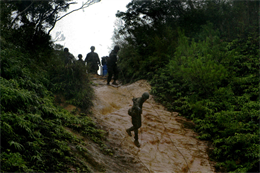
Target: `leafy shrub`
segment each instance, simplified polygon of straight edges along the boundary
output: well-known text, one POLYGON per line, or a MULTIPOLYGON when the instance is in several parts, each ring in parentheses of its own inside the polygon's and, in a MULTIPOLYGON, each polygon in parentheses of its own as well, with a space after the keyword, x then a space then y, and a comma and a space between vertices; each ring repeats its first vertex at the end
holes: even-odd
POLYGON ((164 67, 168 64, 170 57, 169 55, 173 54, 176 47, 177 41, 176 36, 177 38, 177 34, 171 27, 163 26, 158 34, 156 31, 151 31, 149 37, 145 36, 146 34, 141 33, 142 37, 148 37, 145 39, 137 38, 144 42, 141 45, 135 42, 139 41, 130 37, 126 38, 127 42, 120 45, 120 49, 119 56, 118 66, 120 70, 119 78, 124 82, 132 82, 136 80, 143 79, 153 79, 158 70, 164 67))
POLYGON ((198 38, 203 39, 198 41, 190 40, 182 34, 180 34, 178 47, 176 49, 175 55, 170 61, 166 68, 160 69, 151 81, 152 87, 152 93, 156 96, 156 100, 164 104, 169 110, 176 111, 185 116, 193 120, 196 124, 195 130, 200 133, 199 139, 208 140, 213 142, 214 148, 211 153, 211 157, 218 162, 216 166, 218 171, 243 172, 258 170, 259 156, 259 129, 258 124, 260 119, 259 104, 259 61, 257 57, 259 56, 259 36, 251 36, 255 34, 249 34, 247 38, 239 38, 230 42, 222 42, 216 35, 218 33, 210 29, 211 25, 209 23, 208 26, 204 26, 202 32, 198 34, 198 38))
POLYGON ((93 90, 90 85, 90 82, 88 74, 86 72, 86 66, 83 65, 77 62, 66 67, 62 64, 64 64, 62 60, 62 59, 64 55, 61 52, 59 55, 58 53, 59 64, 61 65, 57 65, 56 68, 53 68, 50 74, 51 81, 53 84, 50 90, 55 93, 64 96, 68 103, 78 106, 86 110, 90 108, 93 104, 92 104, 91 100, 93 96, 93 90))
MULTIPOLYGON (((1 160, 1 172, 64 172, 71 171, 69 167, 75 167, 80 171, 85 172, 89 172, 88 167, 81 162, 75 161, 79 159, 71 151, 71 146, 84 145, 84 142, 67 131, 65 127, 69 128, 90 139, 103 146, 103 140, 104 132, 98 129, 91 119, 85 116, 76 116, 54 105, 54 94, 47 89, 52 86, 51 77, 46 69, 51 68, 52 65, 42 68, 30 62, 30 58, 29 54, 23 52, 12 44, 8 45, 4 44, 4 48, 1 52, 1 67, 0 88, 1 96, 0 100, 1 108, 1 160)), ((90 98, 85 97, 86 101, 81 105, 89 108, 90 98)), ((88 78, 83 78, 77 81, 77 86, 83 80, 88 78)), ((86 92, 89 85, 85 86, 83 91, 86 92)), ((77 66, 75 70, 77 73, 77 66)), ((89 93, 83 93, 86 95, 89 93)))
POLYGON ((206 41, 199 41, 197 44, 193 39, 191 42, 189 47, 189 42, 187 37, 180 33, 179 41, 179 45, 176 50, 175 55, 170 61, 168 65, 169 70, 170 74, 172 74, 176 77, 182 79, 182 82, 189 84, 189 90, 198 94, 202 96, 206 97, 220 85, 222 81, 228 77, 228 73, 224 66, 218 61, 221 58, 215 58, 213 52, 208 50, 214 50, 218 49, 218 46, 215 46, 213 43, 217 42, 218 38, 217 36, 212 39, 206 38, 206 41))

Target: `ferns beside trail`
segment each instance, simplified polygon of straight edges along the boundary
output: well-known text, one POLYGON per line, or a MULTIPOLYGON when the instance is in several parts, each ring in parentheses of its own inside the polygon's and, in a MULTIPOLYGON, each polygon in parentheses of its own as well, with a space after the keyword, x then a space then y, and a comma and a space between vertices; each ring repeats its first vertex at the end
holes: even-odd
MULTIPOLYGON (((1 75, 0 79, 1 107, 1 172, 71 172, 71 168, 73 167, 82 172, 90 172, 88 167, 78 160, 71 150, 71 146, 84 146, 85 142, 66 130, 65 127, 69 128, 103 146, 103 140, 104 132, 98 129, 91 119, 86 116, 74 115, 54 105, 54 94, 47 89, 57 84, 52 78, 51 72, 45 69, 51 69, 52 64, 43 68, 36 65, 32 62, 27 60, 32 58, 29 55, 13 45, 4 43, 1 52, 1 75), (36 66, 38 70, 34 70, 36 66)), ((75 91, 75 87, 70 88, 75 92, 70 95, 70 99, 80 100, 78 105, 87 110, 91 105, 91 101, 92 91, 82 68, 78 70, 74 70, 74 72, 79 72, 78 76, 67 76, 69 80, 73 80, 77 82, 77 90, 83 92, 78 97, 75 91), (71 79, 74 77, 76 78, 81 75, 83 79, 71 79), (80 88, 79 85, 86 85, 80 88), (84 99, 84 103, 80 101, 84 99)), ((62 69, 64 66, 57 66, 56 69, 62 69)), ((58 58, 54 56, 49 58, 49 60, 58 58)), ((63 82, 61 78, 59 82, 63 82)), ((66 83, 63 84, 66 88, 66 83)))

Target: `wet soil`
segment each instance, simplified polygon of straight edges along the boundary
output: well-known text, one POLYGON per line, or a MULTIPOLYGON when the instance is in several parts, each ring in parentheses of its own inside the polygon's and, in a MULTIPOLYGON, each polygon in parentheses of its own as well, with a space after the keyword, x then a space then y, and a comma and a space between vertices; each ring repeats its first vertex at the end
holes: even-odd
POLYGON ((95 172, 149 172, 153 173, 162 172, 166 173, 179 172, 206 173, 215 172, 214 168, 208 157, 208 145, 205 141, 201 141, 196 138, 197 134, 192 130, 185 127, 190 126, 195 126, 192 122, 180 117, 177 112, 167 112, 163 106, 155 102, 152 95, 143 105, 142 122, 142 126, 139 130, 139 137, 140 149, 134 145, 134 135, 132 131, 132 138, 126 133, 126 129, 132 126, 131 121, 131 117, 127 114, 128 110, 132 105, 132 97, 139 97, 145 92, 149 92, 151 88, 147 81, 141 80, 131 84, 120 86, 116 86, 106 85, 106 78, 99 76, 93 76, 93 86, 95 93, 93 112, 93 119, 97 122, 98 126, 107 131, 107 144, 114 152, 113 156, 104 155, 97 152, 95 148, 89 148, 97 165, 102 165, 102 169, 91 169, 95 172))

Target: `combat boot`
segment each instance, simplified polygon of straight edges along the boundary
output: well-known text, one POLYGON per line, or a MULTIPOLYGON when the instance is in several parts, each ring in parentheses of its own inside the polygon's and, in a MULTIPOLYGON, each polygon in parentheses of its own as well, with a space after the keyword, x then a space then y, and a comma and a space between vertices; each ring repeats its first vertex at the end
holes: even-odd
POLYGON ((126 129, 126 131, 130 137, 131 135, 132 137, 130 129, 126 129))
POLYGON ((137 140, 135 140, 134 143, 139 149, 140 146, 139 141, 137 140))

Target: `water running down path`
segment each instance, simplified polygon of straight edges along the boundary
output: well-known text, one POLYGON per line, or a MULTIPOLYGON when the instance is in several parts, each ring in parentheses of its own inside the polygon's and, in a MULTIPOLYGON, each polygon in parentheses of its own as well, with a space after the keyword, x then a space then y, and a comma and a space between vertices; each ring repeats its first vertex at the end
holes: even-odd
MULTIPOLYGON (((177 112, 167 112, 164 107, 156 103, 155 102, 151 94, 150 97, 143 105, 142 126, 139 130, 139 140, 141 147, 137 148, 134 144, 133 131, 132 133, 132 137, 128 136, 125 130, 133 125, 131 123, 131 118, 127 113, 128 109, 132 106, 132 97, 140 97, 145 92, 149 92, 151 88, 149 84, 145 80, 141 80, 129 85, 120 86, 120 87, 107 86, 105 79, 97 75, 93 80, 95 84, 94 88, 95 94, 93 113, 99 125, 108 131, 108 139, 112 146, 123 149, 124 151, 133 155, 135 161, 140 162, 145 167, 147 172, 155 173, 160 172, 168 173, 177 172, 207 173, 214 172, 214 168, 210 163, 207 152, 207 143, 196 138, 197 134, 191 130, 183 127, 183 123, 190 123, 183 118, 178 116, 177 112)), ((126 171, 131 173, 131 170, 126 171)))

